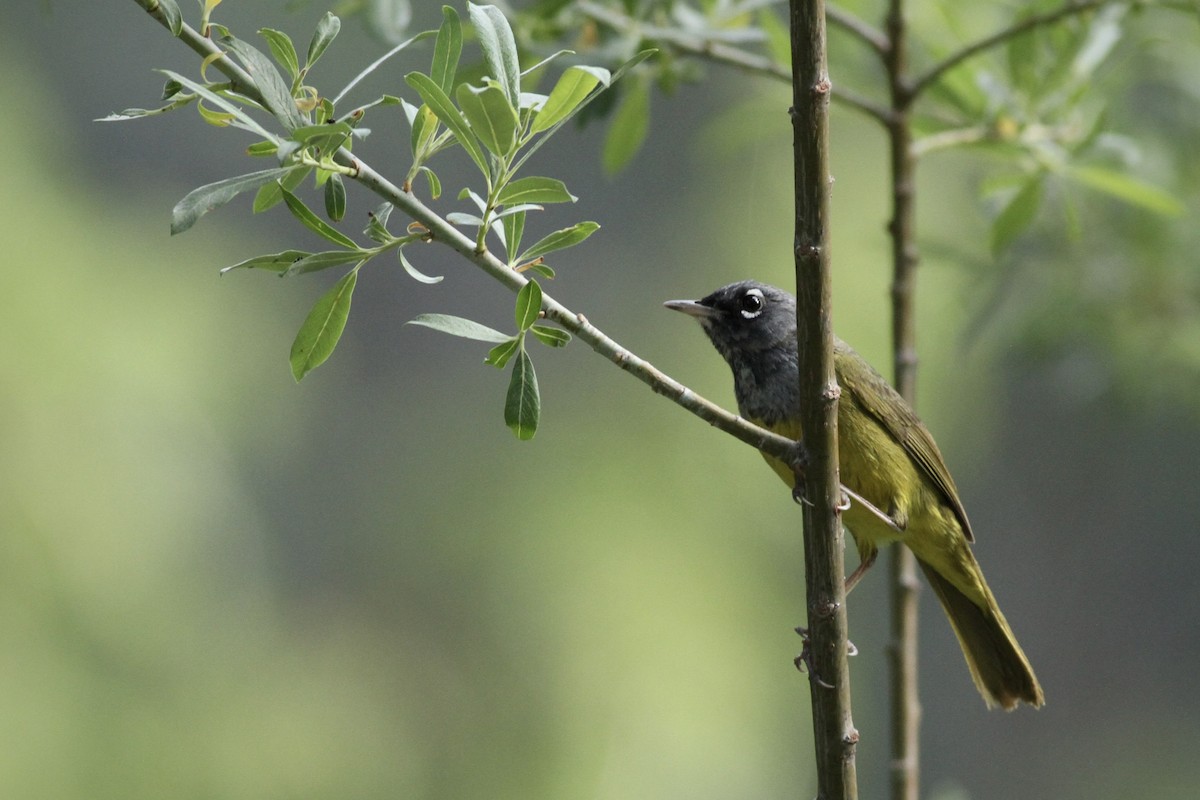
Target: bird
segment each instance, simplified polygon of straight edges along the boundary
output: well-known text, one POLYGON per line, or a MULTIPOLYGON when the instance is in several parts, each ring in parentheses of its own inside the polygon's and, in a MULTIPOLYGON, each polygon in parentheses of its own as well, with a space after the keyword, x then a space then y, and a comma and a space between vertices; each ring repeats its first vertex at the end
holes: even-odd
MULTIPOLYGON (((957 489, 933 437, 901 395, 850 346, 835 336, 833 341, 834 371, 841 390, 838 406, 839 475, 850 501, 841 518, 856 543, 861 565, 846 579, 849 592, 876 559, 879 546, 898 542, 910 548, 951 624, 974 682, 988 707, 1016 708, 1022 702, 1037 708, 1044 704, 1044 693, 983 575, 969 543, 975 539, 957 489)), ((741 281, 725 286, 698 300, 671 300, 664 306, 695 318, 732 371, 739 415, 784 437, 801 441, 795 297, 782 289, 754 281, 741 281)), ((791 465, 764 452, 767 463, 794 491, 796 479, 791 465)))

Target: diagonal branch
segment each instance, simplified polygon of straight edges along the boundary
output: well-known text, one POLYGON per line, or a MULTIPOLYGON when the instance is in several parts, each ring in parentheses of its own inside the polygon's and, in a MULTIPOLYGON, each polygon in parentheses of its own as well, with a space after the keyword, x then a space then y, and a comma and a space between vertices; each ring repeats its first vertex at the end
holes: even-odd
MULTIPOLYGON (((648 24, 588 0, 579 0, 577 9, 590 18, 627 35, 634 34, 672 47, 678 51, 714 62, 790 84, 793 78, 790 68, 770 58, 688 32, 648 24)), ((880 103, 847 90, 834 87, 831 98, 886 125, 891 112, 880 103)))
POLYGON ((838 27, 857 38, 870 47, 879 55, 886 55, 891 47, 891 42, 888 36, 884 33, 848 11, 832 4, 827 3, 825 11, 828 22, 838 27))

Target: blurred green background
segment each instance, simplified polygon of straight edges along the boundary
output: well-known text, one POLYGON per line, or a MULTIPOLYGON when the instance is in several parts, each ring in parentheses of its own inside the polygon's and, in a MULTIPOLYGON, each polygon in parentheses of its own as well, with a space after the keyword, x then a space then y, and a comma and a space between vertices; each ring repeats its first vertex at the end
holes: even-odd
MULTIPOLYGON (((762 798, 812 795, 807 679, 791 666, 804 616, 799 515, 755 453, 675 408, 581 346, 536 352, 545 413, 536 440, 519 444, 501 423, 505 376, 481 364, 485 346, 402 324, 420 312, 456 313, 511 328, 511 297, 438 247, 412 255, 418 267, 447 280, 428 288, 381 264, 364 270, 347 332, 332 360, 296 386, 285 361, 294 331, 334 274, 285 280, 216 270, 255 254, 316 244, 281 211, 250 219, 244 197, 172 240, 168 210, 190 188, 250 169, 241 134, 208 128, 190 111, 115 126, 91 120, 157 99, 160 66, 194 74, 197 61, 132 4, 16 0, 0 11, 0 101, 8 111, 0 248, 5 256, 0 365, 0 796, 18 798, 762 798)), ((1160 386, 1085 345, 1037 359, 1038 345, 1075 321, 997 289, 975 189, 982 167, 963 155, 930 161, 921 173, 920 407, 955 472, 979 538, 976 554, 1046 688, 1047 707, 1008 715, 985 711, 932 596, 923 594, 924 783, 929 797, 1192 798, 1200 794, 1200 711, 1193 678, 1200 653, 1200 505, 1195 488, 1200 437, 1196 374, 1174 369, 1160 386), (1041 339, 1014 332, 1037 311, 1041 339)), ((649 142, 629 170, 610 180, 596 167, 603 128, 566 131, 545 149, 537 170, 564 179, 580 203, 531 223, 544 231, 586 218, 605 227, 559 260, 550 292, 642 356, 712 399, 732 404, 728 371, 696 328, 659 305, 746 277, 790 283, 788 92, 714 70, 715 83, 656 100, 649 142)), ((835 303, 838 330, 884 371, 889 364, 883 137, 841 110, 833 116, 835 303)), ((887 762, 884 570, 875 572, 850 600, 862 796, 883 797, 887 762)), ((1119 207, 1084 221, 1085 239, 1030 255, 1039 272, 1017 284, 1033 295, 1059 265, 1069 276, 1112 254, 1086 231, 1106 218, 1161 239, 1146 250, 1194 275, 1195 175, 1177 174, 1189 217, 1168 225, 1119 207)), ((304 43, 324 6, 226 2, 218 17, 244 37, 267 24, 304 43)), ((338 87, 384 47, 348 23, 316 83, 338 87)), ((407 166, 407 133, 398 112, 380 113, 366 155, 379 168, 407 166)), ((390 92, 429 56, 423 49, 378 78, 390 92)), ((348 230, 356 232, 374 201, 352 191, 348 230)), ((1114 352, 1137 329, 1098 318, 1114 352)), ((447 166, 445 211, 469 176, 447 166)), ((1182 134, 1174 156, 1152 154, 1161 167, 1196 149, 1182 134)), ((1135 121, 1147 106, 1116 106, 1113 113, 1135 121)), ((1172 299, 1194 305, 1194 277, 1172 299)), ((1137 87, 1120 72, 1109 81, 1123 92, 1137 87)))

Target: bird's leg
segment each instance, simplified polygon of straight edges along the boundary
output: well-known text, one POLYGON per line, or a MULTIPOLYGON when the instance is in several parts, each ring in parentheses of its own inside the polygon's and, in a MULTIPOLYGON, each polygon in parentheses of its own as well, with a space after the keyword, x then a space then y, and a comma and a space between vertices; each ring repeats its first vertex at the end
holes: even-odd
POLYGON ((873 548, 869 555, 862 559, 859 565, 845 580, 845 593, 849 594, 866 572, 875 562, 878 554, 878 550, 873 548))

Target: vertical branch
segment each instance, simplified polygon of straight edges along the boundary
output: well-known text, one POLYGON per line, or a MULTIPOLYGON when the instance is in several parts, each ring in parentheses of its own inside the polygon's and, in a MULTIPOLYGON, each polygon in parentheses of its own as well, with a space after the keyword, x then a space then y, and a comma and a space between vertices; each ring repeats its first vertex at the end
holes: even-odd
MULTIPOLYGON (((892 112, 887 126, 889 141, 892 184, 892 216, 889 227, 892 244, 893 267, 892 300, 894 362, 894 384, 902 396, 912 404, 915 399, 916 350, 915 339, 914 298, 918 256, 914 235, 915 168, 910 115, 913 93, 907 77, 907 33, 903 0, 889 0, 886 29, 889 46, 885 53, 892 112)), ((889 652, 891 659, 891 761, 890 772, 891 800, 917 800, 919 795, 919 735, 921 710, 918 689, 918 586, 915 558, 907 547, 891 547, 890 561, 891 615, 889 652)))
POLYGON ((804 482, 803 520, 809 638, 806 642, 818 777, 818 797, 827 800, 857 798, 855 755, 858 736, 851 719, 844 581, 843 538, 838 509, 841 500, 837 443, 837 402, 840 391, 835 378, 832 347, 829 233, 828 113, 831 87, 826 66, 824 0, 790 0, 793 83, 792 117, 794 137, 796 219, 794 244, 797 294, 797 343, 800 359, 801 428, 807 454, 804 482))

